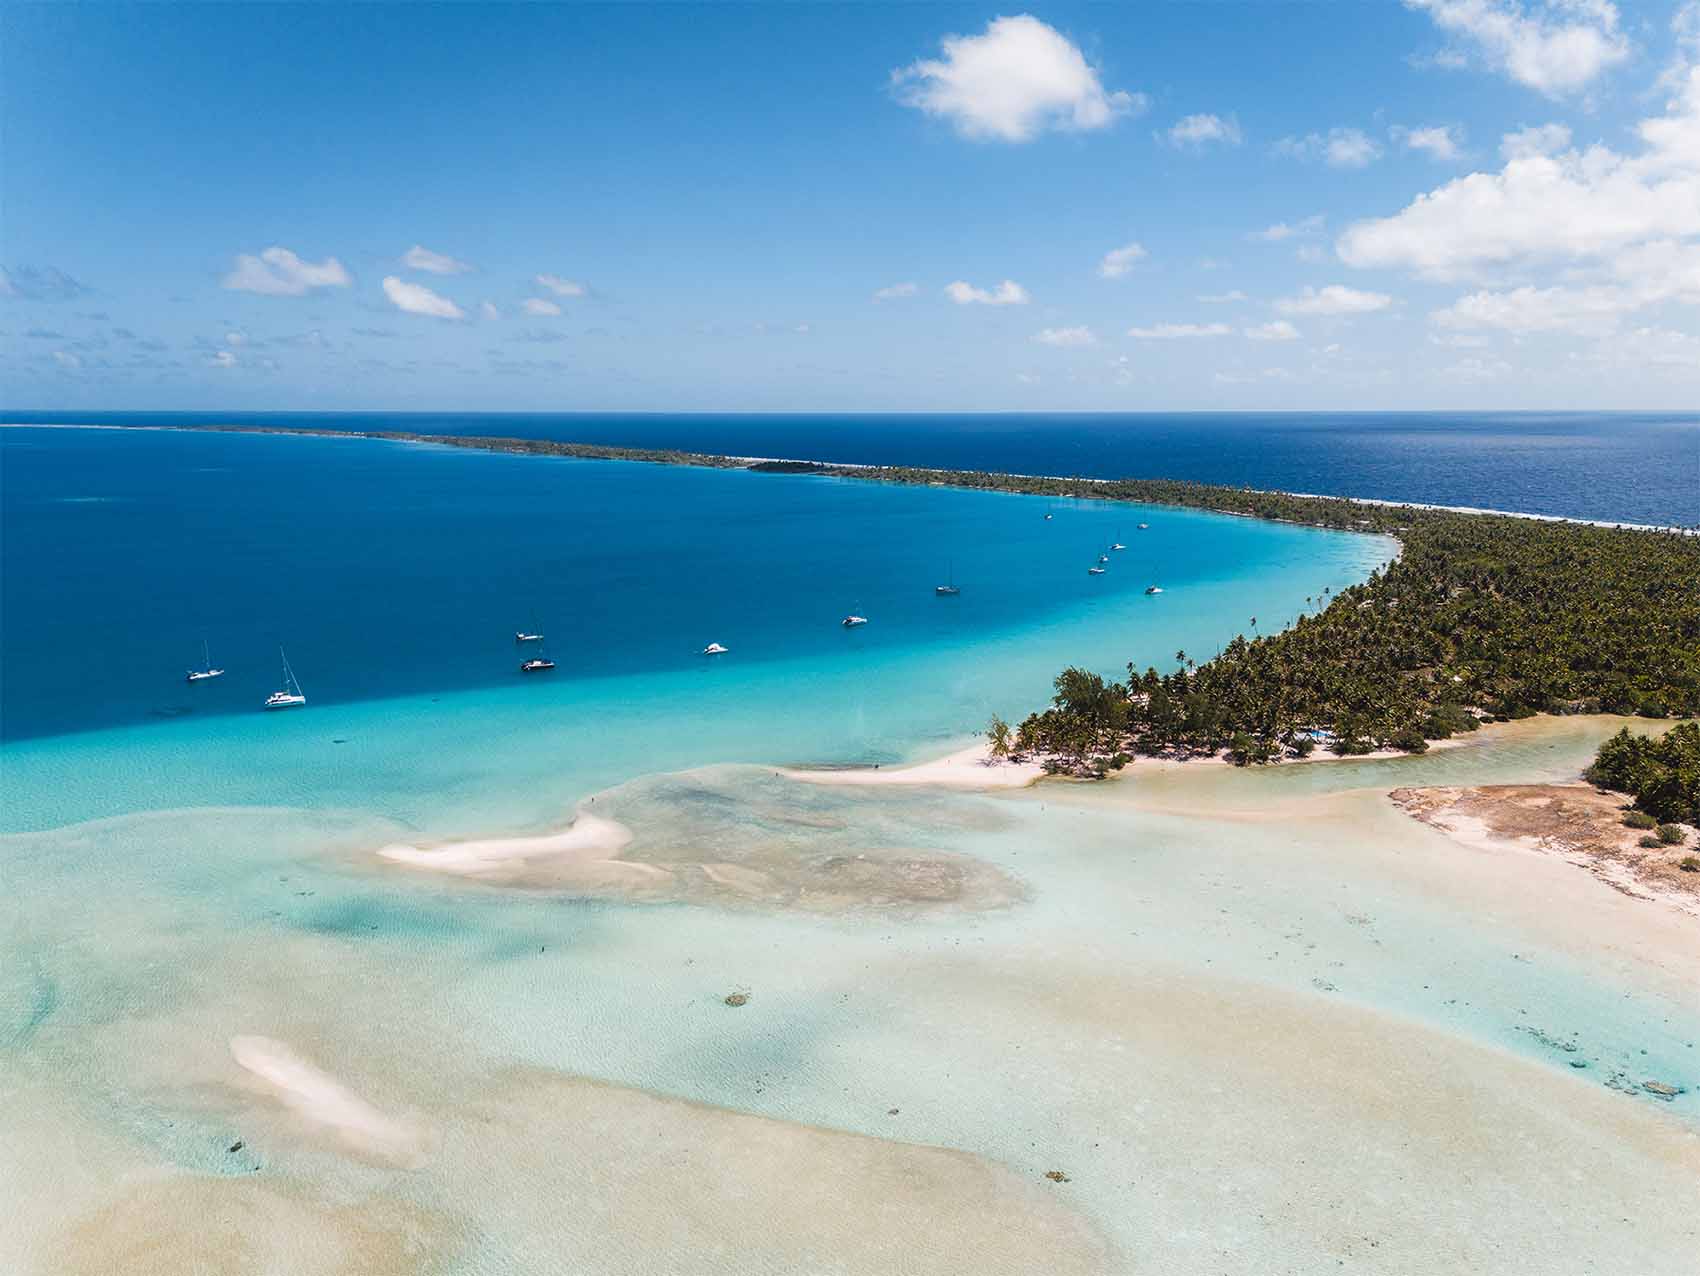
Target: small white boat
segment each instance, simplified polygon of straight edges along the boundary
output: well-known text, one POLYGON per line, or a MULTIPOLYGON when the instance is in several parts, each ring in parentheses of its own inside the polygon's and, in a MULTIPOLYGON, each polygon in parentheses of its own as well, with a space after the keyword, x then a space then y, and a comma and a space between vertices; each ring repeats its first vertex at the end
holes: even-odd
POLYGON ((516 644, 535 642, 541 642, 544 638, 543 633, 536 633, 517 631, 514 636, 516 644))
POLYGON ((935 596, 956 596, 960 594, 960 590, 954 583, 954 566, 952 562, 947 573, 947 583, 935 585, 935 596))
POLYGON ((556 667, 555 662, 545 657, 540 656, 524 661, 519 668, 522 673, 533 673, 551 671, 556 667))
POLYGON ((1160 594, 1164 592, 1162 588, 1154 585, 1146 587, 1145 593, 1147 596, 1160 594))
POLYGON ((1118 540, 1110 545, 1110 550, 1113 552, 1126 550, 1127 546, 1118 540))
POLYGON ((264 709, 271 710, 305 706, 307 701, 291 668, 283 650, 280 646, 280 654, 283 676, 283 688, 271 694, 264 703, 264 709))
POLYGON ((1105 564, 1109 562, 1108 554, 1102 554, 1101 552, 1097 560, 1099 564, 1105 564))
POLYGON ((1096 576, 1105 574, 1106 568, 1095 565, 1088 568, 1088 574, 1096 576))
POLYGON ((725 654, 729 651, 729 648, 717 642, 712 642, 703 649, 701 654, 710 656, 714 655, 725 654))
POLYGON ((225 670, 213 668, 210 663, 210 656, 207 643, 203 640, 203 665, 198 669, 186 672, 186 682, 192 682, 214 678, 224 675, 225 670))
POLYGON ((1149 526, 1148 524, 1142 522, 1137 525, 1138 530, 1148 530, 1149 526))
POLYGON ((841 625, 846 628, 854 627, 864 625, 868 623, 868 618, 861 616, 852 614, 847 616, 842 620, 841 625))

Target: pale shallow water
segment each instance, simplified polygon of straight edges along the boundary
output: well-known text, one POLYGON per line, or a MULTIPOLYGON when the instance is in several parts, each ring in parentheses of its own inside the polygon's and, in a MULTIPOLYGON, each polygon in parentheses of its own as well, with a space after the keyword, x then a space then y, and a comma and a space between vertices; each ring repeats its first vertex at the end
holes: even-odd
MULTIPOLYGON (((758 763, 889 760, 945 749, 997 708, 1012 715, 1037 702, 1058 665, 1209 652, 1255 611, 1264 627, 1383 561, 1386 543, 1202 517, 1175 534, 1197 553, 1155 620, 1137 592, 1071 601, 1034 576, 970 634, 895 625, 894 636, 707 668, 648 655, 639 667, 521 687, 498 681, 411 695, 325 697, 297 715, 233 711, 13 740, 4 747, 0 993, 0 1268, 10 1271, 589 1272, 1319 1271, 1691 1271, 1697 1223, 1700 946, 1690 925, 1549 858, 1470 853, 1391 808, 1393 785, 1571 778, 1615 721, 1524 724, 1425 758, 1237 770, 1138 770, 1116 783, 992 795, 796 784, 758 763), (663 904, 444 878, 379 859, 387 843, 547 830, 590 807, 632 830, 632 854, 806 866, 826 881, 861 858, 970 859, 1012 884, 1014 901, 980 912, 912 898, 796 896, 787 908, 716 894, 663 904), (237 1061, 250 1037, 372 1117, 360 1136, 331 1127, 237 1061), (1690 1088, 1669 1104, 1637 1089, 1653 1077, 1690 1088)), ((958 507, 959 522, 1025 555, 1043 505, 992 498, 958 507)), ((880 490, 859 515, 894 563, 931 493, 880 490)), ((773 515, 794 544, 808 525, 808 488, 777 487, 773 515)), ((402 470, 436 449, 375 449, 402 470)))

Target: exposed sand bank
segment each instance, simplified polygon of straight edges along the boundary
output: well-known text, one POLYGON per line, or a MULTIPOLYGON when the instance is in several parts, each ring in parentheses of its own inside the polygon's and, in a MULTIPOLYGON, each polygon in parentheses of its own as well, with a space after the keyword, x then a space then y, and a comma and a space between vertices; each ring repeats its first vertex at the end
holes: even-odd
POLYGON ((1530 852, 1554 855, 1584 868, 1615 889, 1634 898, 1653 900, 1700 918, 1700 872, 1682 871, 1680 861, 1697 853, 1693 833, 1679 846, 1644 848, 1638 844, 1645 830, 1627 828, 1621 820, 1627 800, 1622 794, 1603 793, 1584 783, 1393 789, 1389 796, 1395 805, 1417 819, 1444 832, 1461 845, 1492 853, 1530 852))
POLYGON ((1038 760, 1017 762, 992 758, 989 745, 981 742, 928 762, 896 767, 780 768, 777 773, 790 780, 814 784, 879 787, 921 785, 970 790, 992 790, 1028 787, 1045 774, 1038 760))
POLYGON ((330 1132, 351 1149, 385 1163, 415 1169, 425 1164, 435 1140, 429 1132, 407 1121, 385 1114, 336 1078, 299 1056, 287 1044, 266 1037, 247 1035, 230 1040, 230 1053, 235 1062, 265 1085, 273 1095, 313 1127, 330 1132))
POLYGON ((572 825, 556 834, 450 843, 430 850, 393 844, 376 852, 382 860, 505 887, 561 891, 588 898, 766 907, 818 913, 839 913, 866 909, 897 912, 974 911, 1004 907, 1023 897, 1023 886, 1008 874, 973 857, 903 841, 914 835, 902 822, 903 811, 869 800, 864 824, 851 824, 838 809, 811 815, 808 792, 766 768, 720 767, 640 779, 597 795, 598 808, 620 816, 589 815, 582 806, 572 825))

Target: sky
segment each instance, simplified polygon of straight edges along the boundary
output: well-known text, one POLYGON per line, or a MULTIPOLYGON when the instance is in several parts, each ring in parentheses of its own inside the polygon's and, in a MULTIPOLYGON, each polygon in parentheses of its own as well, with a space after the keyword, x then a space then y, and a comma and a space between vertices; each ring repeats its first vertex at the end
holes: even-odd
POLYGON ((3 2, 0 29, 0 407, 50 409, 849 411, 1692 408, 1700 403, 1700 0, 1338 0, 1334 3, 962 4, 18 4, 3 2))

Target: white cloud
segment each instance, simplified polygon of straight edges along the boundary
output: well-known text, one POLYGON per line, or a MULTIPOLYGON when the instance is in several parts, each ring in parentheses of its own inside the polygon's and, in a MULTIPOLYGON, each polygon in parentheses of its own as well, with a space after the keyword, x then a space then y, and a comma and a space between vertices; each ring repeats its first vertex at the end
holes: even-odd
POLYGON ((562 309, 558 304, 542 298, 527 298, 521 303, 523 311, 528 315, 544 317, 555 317, 563 314, 562 309))
POLYGON ((1297 340, 1301 335, 1297 328, 1286 320, 1276 320, 1259 326, 1243 328, 1243 335, 1249 340, 1267 342, 1279 342, 1297 340))
POLYGON ((535 276, 535 281, 539 286, 565 297, 581 297, 586 295, 587 289, 582 283, 550 274, 544 273, 535 276))
POLYGON ((891 85, 899 102, 950 122, 961 136, 1017 143, 1030 141, 1044 131, 1082 131, 1106 128, 1118 117, 1144 109, 1144 96, 1105 90, 1098 73, 1078 47, 1059 32, 1031 15, 995 18, 978 36, 948 35, 941 40, 942 58, 921 60, 892 72, 891 85))
POLYGON ((486 300, 480 304, 480 313, 482 318, 488 321, 498 320, 501 316, 501 311, 493 302, 486 300))
POLYGON ((1005 279, 995 289, 987 290, 974 287, 963 281, 954 281, 946 286, 945 293, 958 305, 981 304, 998 306, 1028 304, 1030 296, 1020 284, 1005 279))
POLYGON ((416 243, 403 256, 403 263, 407 268, 438 274, 454 274, 468 272, 472 268, 468 263, 428 249, 416 243))
POLYGON ((240 346, 247 343, 248 337, 246 333, 240 330, 230 330, 225 335, 225 344, 231 346, 240 346))
POLYGON ((1390 296, 1375 292, 1358 290, 1335 283, 1319 290, 1308 286, 1298 294, 1275 301, 1275 308, 1283 314, 1331 316, 1368 313, 1385 309, 1393 303, 1390 296))
POLYGON ((395 276, 386 276, 382 282, 383 291, 394 305, 405 312, 438 318, 459 320, 465 316, 460 308, 451 300, 422 285, 406 282, 395 276))
POLYGON ((1629 44, 1618 29, 1618 10, 1609 0, 1549 0, 1526 9, 1515 0, 1405 0, 1407 7, 1425 12, 1443 31, 1467 39, 1492 67, 1519 83, 1552 96, 1582 88, 1629 55, 1629 44))
POLYGON ((1339 127, 1330 130, 1326 135, 1314 132, 1302 137, 1285 137, 1275 144, 1275 152, 1303 160, 1321 160, 1331 167, 1353 169, 1365 167, 1381 156, 1381 147, 1360 129, 1339 127))
POLYGON ((58 366, 69 370, 74 370, 82 367, 82 358, 74 352, 63 350, 55 350, 52 357, 58 366))
POLYGON ((1500 150, 1504 159, 1512 160, 1554 155, 1568 148, 1571 140, 1571 130, 1563 124, 1550 123, 1545 125, 1528 127, 1503 135, 1500 150))
POLYGON ((257 255, 237 254, 235 268, 224 277, 221 285, 227 289, 270 295, 300 296, 313 289, 331 287, 347 287, 351 281, 349 274, 337 258, 329 256, 319 263, 307 262, 288 249, 273 245, 257 255))
POLYGON ((1317 214, 1305 218, 1295 223, 1278 222, 1258 231, 1248 232, 1247 239, 1266 242, 1281 242, 1291 238, 1317 233, 1324 227, 1325 219, 1323 215, 1317 214))
POLYGON ((1223 293, 1198 295, 1197 300, 1202 303, 1211 304, 1224 304, 1245 302, 1248 296, 1241 290, 1232 290, 1223 293))
POLYGON ((1137 262, 1148 256, 1147 250, 1137 242, 1131 242, 1105 254, 1099 263, 1098 272, 1102 278, 1110 279, 1124 277, 1137 262))
POLYGON ((1058 347, 1078 347, 1094 345, 1098 340, 1089 327, 1083 326, 1048 328, 1036 333, 1033 339, 1040 343, 1058 347))
POLYGON ((213 367, 223 369, 234 368, 238 363, 236 355, 228 350, 219 350, 208 356, 207 363, 213 367))
POLYGON ((905 281, 877 289, 872 295, 872 299, 876 302, 906 298, 916 295, 918 291, 918 285, 912 281, 905 281))
POLYGON ((1242 140, 1242 133, 1236 119, 1231 116, 1224 118, 1207 112, 1185 116, 1168 130, 1167 137, 1172 146, 1200 148, 1211 143, 1219 143, 1231 146, 1239 145, 1242 140))
POLYGON ((1232 330, 1228 325, 1221 323, 1198 324, 1182 323, 1163 323, 1147 327, 1134 327, 1129 329, 1127 335, 1140 340, 1163 340, 1203 338, 1229 335, 1232 330))
POLYGON ((1430 158, 1439 162, 1450 162, 1460 158, 1461 148, 1455 130, 1450 126, 1426 126, 1414 128, 1394 127, 1390 135, 1407 149, 1425 153, 1430 158))
POLYGON ((1700 305, 1700 67, 1692 67, 1664 114, 1644 119, 1635 126, 1643 147, 1635 154, 1623 154, 1602 145, 1567 149, 1568 133, 1559 126, 1523 130, 1505 138, 1506 163, 1498 172, 1468 174, 1427 193, 1391 217, 1357 223, 1341 235, 1335 250, 1349 266, 1403 269, 1433 279, 1479 279, 1491 284, 1434 313, 1435 323, 1456 328, 1496 328, 1513 332, 1560 331, 1591 335, 1610 330, 1623 314, 1667 302, 1700 305), (1557 273, 1545 284, 1534 281, 1543 271, 1557 273))
POLYGON ((1444 368, 1442 374, 1450 379, 1471 382, 1478 382, 1492 380, 1512 371, 1511 365, 1503 360, 1466 357, 1444 368))

